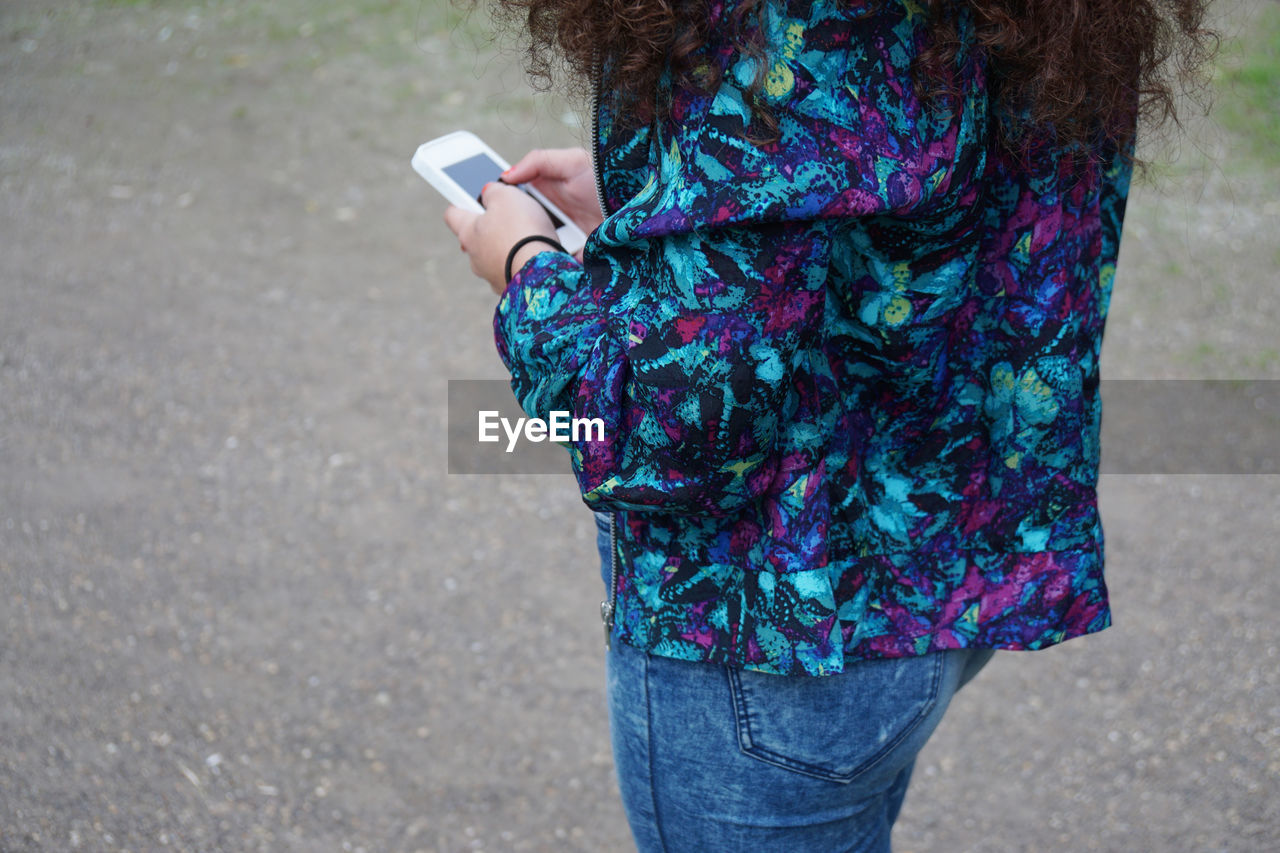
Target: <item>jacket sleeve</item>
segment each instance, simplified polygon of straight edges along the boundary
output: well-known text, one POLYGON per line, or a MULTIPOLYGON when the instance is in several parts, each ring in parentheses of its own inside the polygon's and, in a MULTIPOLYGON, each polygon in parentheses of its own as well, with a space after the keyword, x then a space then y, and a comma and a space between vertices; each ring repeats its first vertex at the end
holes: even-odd
POLYGON ((812 377, 822 375, 822 337, 832 245, 851 219, 887 213, 915 214, 951 195, 980 167, 973 109, 927 109, 915 99, 906 67, 915 50, 916 26, 905 12, 853 18, 824 4, 792 3, 765 18, 769 64, 763 96, 780 126, 778 142, 758 145, 747 140, 752 115, 742 94, 755 72, 754 60, 723 50, 708 57, 727 70, 714 93, 673 91, 671 116, 652 134, 649 184, 590 235, 583 267, 562 254, 540 253, 513 277, 494 315, 497 344, 522 409, 545 419, 555 410, 604 421, 604 440, 574 441, 569 452, 586 502, 595 508, 723 515, 765 494, 790 452, 822 437, 797 434, 796 408, 816 404, 812 377))

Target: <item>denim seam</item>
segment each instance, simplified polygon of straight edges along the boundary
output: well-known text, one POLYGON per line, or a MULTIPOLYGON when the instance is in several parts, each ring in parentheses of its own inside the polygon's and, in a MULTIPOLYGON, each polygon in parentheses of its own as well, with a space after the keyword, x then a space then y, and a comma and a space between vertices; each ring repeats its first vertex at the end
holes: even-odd
POLYGON ((892 741, 879 749, 873 757, 846 774, 835 773, 826 769, 790 758, 762 747, 755 746, 750 733, 749 713, 738 673, 730 667, 730 688, 738 723, 739 747, 743 753, 766 763, 826 781, 845 784, 879 764, 908 736, 914 731, 932 710, 937 698, 944 664, 939 653, 931 653, 936 655, 931 688, 922 708, 892 741))
POLYGON ((663 832, 663 825, 659 812, 656 789, 654 761, 653 727, 653 703, 651 697, 650 676, 651 662, 650 653, 642 651, 644 671, 643 681, 645 694, 646 724, 645 738, 649 777, 647 786, 650 793, 656 833, 660 848, 659 853, 667 853, 668 846, 663 832))
POLYGON ((731 704, 734 712, 739 748, 745 753, 753 747, 750 732, 750 724, 747 718, 748 713, 739 683, 739 675, 733 667, 725 666, 725 670, 729 683, 731 704))

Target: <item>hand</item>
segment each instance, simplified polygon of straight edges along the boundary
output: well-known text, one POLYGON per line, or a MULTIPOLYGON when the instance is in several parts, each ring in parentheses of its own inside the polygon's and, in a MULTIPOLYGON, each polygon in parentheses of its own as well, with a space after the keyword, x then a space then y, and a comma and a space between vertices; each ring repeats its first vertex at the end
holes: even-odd
POLYGON ((598 198, 591 156, 585 149, 536 149, 531 151, 503 174, 502 181, 511 184, 530 183, 557 206, 586 233, 590 234, 603 220, 600 202, 598 198))
MULTIPOLYGON (((481 215, 453 206, 448 207, 445 213, 445 222, 458 239, 462 250, 470 256, 472 272, 488 282, 495 293, 501 294, 506 286, 504 265, 511 247, 523 237, 539 233, 559 242, 551 220, 539 203, 526 193, 514 187, 495 182, 486 185, 481 194, 481 202, 486 211, 481 215)), ((513 273, 534 255, 549 248, 546 244, 534 243, 522 247, 512 265, 513 273)))

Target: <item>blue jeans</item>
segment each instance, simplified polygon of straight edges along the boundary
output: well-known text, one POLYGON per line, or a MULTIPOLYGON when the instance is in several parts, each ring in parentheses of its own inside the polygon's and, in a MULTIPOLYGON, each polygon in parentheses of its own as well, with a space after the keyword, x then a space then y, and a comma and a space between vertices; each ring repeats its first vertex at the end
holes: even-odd
MULTIPOLYGON (((942 718, 952 695, 990 659, 990 650, 958 650, 902 659, 879 659, 851 664, 843 674, 822 677, 769 675, 724 666, 662 658, 615 641, 607 659, 607 689, 613 751, 623 802, 640 853, 691 851, 821 853, 837 851, 888 851, 890 832, 902 804, 916 756, 942 718)), ((605 518, 600 543, 607 577, 608 537, 605 518)))

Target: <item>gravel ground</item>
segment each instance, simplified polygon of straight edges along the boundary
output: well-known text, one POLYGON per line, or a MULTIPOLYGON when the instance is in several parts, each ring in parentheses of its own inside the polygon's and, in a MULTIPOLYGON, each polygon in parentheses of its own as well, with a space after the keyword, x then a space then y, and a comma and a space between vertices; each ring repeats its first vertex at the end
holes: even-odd
MULTIPOLYGON (((419 141, 467 125, 513 158, 532 145, 573 144, 581 131, 565 103, 529 92, 513 56, 495 50, 440 2, 4 2, 0 18, 0 850, 617 851, 631 850, 608 755, 592 524, 569 477, 464 477, 445 474, 445 380, 502 376, 489 331, 493 297, 474 279, 439 220, 443 206, 407 165, 419 141)), ((898 850, 1280 850, 1280 633, 1277 629, 1280 476, 1151 473, 1103 476, 1102 496, 1116 627, 1042 654, 1000 654, 955 706, 925 753, 895 838, 898 850)), ((1229 135, 1205 122, 1160 185, 1135 189, 1103 367, 1115 378, 1280 378, 1277 170, 1242 158, 1229 135)), ((1231 6, 1230 27, 1244 28, 1267 0, 1231 6)))

